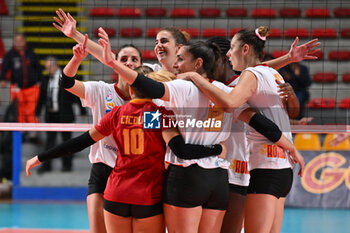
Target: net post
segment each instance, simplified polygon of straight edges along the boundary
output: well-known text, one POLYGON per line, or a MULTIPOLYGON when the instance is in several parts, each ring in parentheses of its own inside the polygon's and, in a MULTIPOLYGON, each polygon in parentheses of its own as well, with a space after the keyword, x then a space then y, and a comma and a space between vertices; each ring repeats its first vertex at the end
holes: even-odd
POLYGON ((12 169, 13 185, 16 186, 20 185, 20 181, 21 165, 22 144, 22 132, 18 131, 13 131, 12 136, 13 140, 12 145, 12 159, 13 157, 12 169))

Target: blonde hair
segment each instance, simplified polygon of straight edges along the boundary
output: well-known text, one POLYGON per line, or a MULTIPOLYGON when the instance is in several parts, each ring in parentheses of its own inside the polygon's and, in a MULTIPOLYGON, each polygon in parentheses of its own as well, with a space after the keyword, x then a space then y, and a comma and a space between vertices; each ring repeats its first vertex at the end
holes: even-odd
POLYGON ((256 29, 258 29, 258 32, 261 37, 265 37, 269 36, 270 32, 269 27, 265 26, 260 26, 256 29))
POLYGON ((186 44, 187 43, 190 41, 191 37, 189 33, 183 30, 181 32, 184 36, 186 40, 186 44))
POLYGON ((154 81, 165 82, 171 81, 177 78, 176 77, 173 73, 167 71, 161 70, 162 71, 148 73, 146 76, 151 79, 156 80, 154 81))
POLYGON ((154 72, 154 70, 150 67, 145 65, 141 65, 143 66, 140 66, 134 69, 134 71, 136 71, 138 73, 146 76, 148 74, 152 72, 154 72))

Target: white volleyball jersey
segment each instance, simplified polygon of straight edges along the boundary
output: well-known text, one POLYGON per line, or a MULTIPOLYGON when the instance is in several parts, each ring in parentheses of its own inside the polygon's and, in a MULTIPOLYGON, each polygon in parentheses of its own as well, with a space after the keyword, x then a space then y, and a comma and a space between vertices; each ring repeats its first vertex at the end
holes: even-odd
POLYGON ((162 68, 158 63, 153 64, 147 63, 143 63, 144 66, 146 66, 150 67, 153 71, 153 72, 157 72, 163 69, 162 68))
MULTIPOLYGON (((287 113, 283 106, 282 99, 279 95, 278 90, 278 86, 275 80, 279 80, 280 82, 285 83, 282 77, 275 69, 262 65, 251 67, 246 69, 254 74, 257 79, 257 89, 253 95, 249 99, 247 103, 257 111, 272 121, 280 128, 284 135, 292 142, 292 137, 288 114, 287 113)), ((250 170, 257 168, 279 169, 292 167, 289 156, 283 149, 273 144, 273 143, 250 127, 247 136, 250 150, 249 165, 250 170)))
MULTIPOLYGON (((227 153, 226 158, 230 163, 228 171, 229 183, 231 184, 243 186, 248 186, 250 177, 249 173, 248 164, 249 155, 248 144, 246 133, 247 127, 245 123, 236 119, 233 119, 231 129, 231 133, 229 137, 225 142, 227 149, 227 153)), ((228 86, 233 87, 237 85, 240 76, 236 76, 228 82, 228 86)))
MULTIPOLYGON (((214 104, 190 81, 178 80, 174 80, 166 83, 169 90, 170 98, 168 102, 164 102, 166 107, 174 112, 176 116, 176 121, 178 124, 178 128, 186 143, 208 145, 217 144, 227 139, 230 133, 233 113, 226 113, 221 109, 215 108, 214 104)), ((178 158, 168 147, 166 152, 165 161, 174 164, 182 166, 189 166, 193 164, 197 164, 204 168, 215 168, 219 167, 227 169, 229 165, 227 160, 218 158, 217 156, 211 156, 206 158, 189 160, 185 160, 178 158)), ((226 92, 233 90, 222 83, 214 81, 213 84, 226 92)))
MULTIPOLYGON (((90 81, 88 82, 83 82, 85 89, 85 99, 81 98, 82 106, 91 108, 92 112, 93 120, 93 125, 95 125, 100 121, 103 116, 113 109, 113 107, 123 105, 129 101, 129 99, 125 98, 120 92, 115 84, 109 84, 102 81, 90 81)), ((91 163, 96 163, 100 162, 104 163, 113 168, 114 167, 117 155, 117 146, 111 134, 96 143, 90 147, 90 151, 89 158, 91 163)))

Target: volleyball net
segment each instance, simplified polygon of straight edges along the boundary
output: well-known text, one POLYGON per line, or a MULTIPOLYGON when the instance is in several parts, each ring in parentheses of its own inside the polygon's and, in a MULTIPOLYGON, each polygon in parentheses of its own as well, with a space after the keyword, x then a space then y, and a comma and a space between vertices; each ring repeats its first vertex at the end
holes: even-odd
MULTIPOLYGON (((38 56, 44 80, 49 72, 44 68, 45 60, 48 56, 56 57, 60 66, 64 67, 72 56, 72 47, 77 43, 64 35, 52 25, 56 10, 62 8, 65 12, 69 12, 77 21, 77 28, 80 32, 88 34, 91 40, 98 41, 97 30, 100 26, 105 28, 109 35, 113 50, 117 51, 119 47, 125 44, 133 44, 141 49, 144 62, 151 63, 157 63, 156 57, 153 51, 155 43, 155 37, 159 29, 166 26, 173 26, 183 29, 190 34, 193 41, 207 39, 214 36, 220 36, 230 39, 239 30, 246 27, 255 28, 261 25, 270 26, 270 35, 267 40, 266 51, 270 58, 279 57, 287 52, 294 40, 298 35, 301 44, 314 38, 318 38, 321 43, 317 60, 300 62, 309 70, 309 77, 313 83, 307 88, 309 93, 306 99, 303 116, 314 118, 312 124, 348 124, 350 103, 349 95, 350 87, 350 53, 348 49, 350 45, 350 16, 349 11, 350 5, 348 1, 337 0, 333 1, 327 0, 294 1, 284 0, 259 0, 237 1, 221 0, 217 1, 203 0, 198 1, 170 0, 156 1, 123 0, 119 1, 105 0, 100 1, 86 0, 17 0, 13 1, 1 0, 3 4, 0 21, 1 32, 0 59, 12 47, 14 33, 24 33, 28 44, 38 56)), ((117 76, 108 68, 90 55, 83 62, 78 72, 78 78, 85 81, 102 80, 109 82, 116 82, 117 76)), ((15 88, 1 87, 0 101, 0 119, 4 119, 6 107, 11 103, 10 93, 14 94, 15 88)), ((92 117, 88 117, 90 123, 92 117)))

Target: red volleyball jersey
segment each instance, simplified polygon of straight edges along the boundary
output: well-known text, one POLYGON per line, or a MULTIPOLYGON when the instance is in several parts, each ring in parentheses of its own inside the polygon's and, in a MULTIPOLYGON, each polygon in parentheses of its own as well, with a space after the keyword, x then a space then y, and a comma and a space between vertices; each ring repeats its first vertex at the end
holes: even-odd
POLYGON ((143 120, 144 112, 157 112, 157 110, 163 115, 169 114, 163 107, 159 107, 153 103, 150 99, 135 99, 122 106, 116 107, 109 113, 105 115, 95 127, 97 131, 106 136, 112 134, 115 141, 118 147, 118 154, 115 166, 108 180, 104 194, 104 198, 109 201, 140 205, 152 205, 162 200, 162 191, 165 173, 164 158, 166 145, 162 137, 162 129, 143 129, 143 120))

